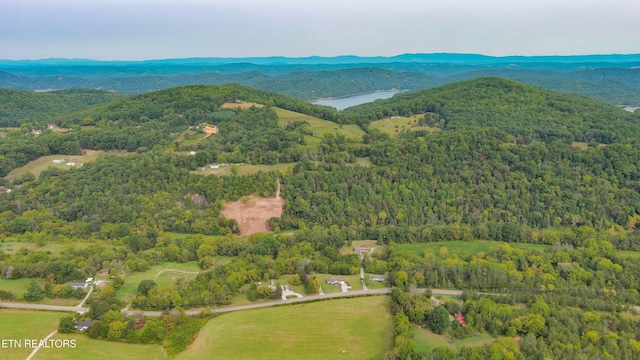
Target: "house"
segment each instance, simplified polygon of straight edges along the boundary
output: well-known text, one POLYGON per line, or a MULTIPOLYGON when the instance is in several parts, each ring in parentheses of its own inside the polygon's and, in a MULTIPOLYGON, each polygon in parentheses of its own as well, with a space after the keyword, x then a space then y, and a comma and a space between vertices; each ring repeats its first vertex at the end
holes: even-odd
POLYGON ((455 313, 454 315, 455 317, 459 322, 462 327, 466 327, 466 322, 463 315, 460 313, 455 313))
POLYGON ((73 282, 69 284, 73 290, 81 289, 85 289, 87 287, 88 283, 86 282, 73 282))
POLYGON ((373 275, 375 276, 370 276, 370 280, 372 281, 381 282, 381 283, 385 282, 385 277, 381 275, 373 275))
POLYGON ((92 322, 90 321, 81 321, 75 323, 75 329, 80 331, 84 331, 88 329, 92 324, 92 322))
POLYGON ((218 132, 218 127, 216 126, 211 126, 207 125, 203 127, 202 131, 209 135, 212 134, 217 134, 218 132))
POLYGON ((331 277, 326 280, 327 284, 332 285, 341 285, 346 283, 344 279, 344 278, 331 277))
POLYGON ((357 246, 353 248, 355 249, 354 250, 355 254, 360 255, 364 254, 369 253, 371 249, 367 247, 357 246))

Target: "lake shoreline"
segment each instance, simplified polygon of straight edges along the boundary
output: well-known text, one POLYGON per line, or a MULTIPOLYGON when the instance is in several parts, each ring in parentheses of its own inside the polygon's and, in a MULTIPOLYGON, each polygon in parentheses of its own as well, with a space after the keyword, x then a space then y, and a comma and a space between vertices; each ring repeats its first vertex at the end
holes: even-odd
POLYGON ((326 97, 309 100, 310 104, 311 103, 321 100, 336 100, 346 98, 363 95, 373 94, 383 92, 391 92, 398 93, 411 91, 407 89, 401 90, 390 89, 392 90, 378 90, 367 92, 357 93, 346 95, 334 97, 326 97))

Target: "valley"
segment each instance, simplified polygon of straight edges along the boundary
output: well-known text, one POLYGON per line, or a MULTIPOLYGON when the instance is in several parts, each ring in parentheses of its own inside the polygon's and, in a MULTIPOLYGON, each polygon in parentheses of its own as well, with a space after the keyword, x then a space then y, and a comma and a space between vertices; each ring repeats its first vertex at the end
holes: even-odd
MULTIPOLYGON (((0 276, 0 300, 8 307, 29 305, 44 311, 0 309, 0 317, 10 319, 12 329, 33 322, 42 313, 42 337, 60 329, 53 339, 76 339, 78 349, 39 349, 34 359, 100 357, 109 349, 133 358, 196 359, 212 353, 221 358, 273 358, 273 353, 302 358, 489 358, 493 357, 534 358, 540 354, 553 358, 603 357, 605 352, 626 359, 637 355, 639 255, 640 118, 635 114, 594 99, 552 91, 497 77, 486 77, 414 91, 337 111, 286 95, 238 85, 194 85, 165 89, 74 109, 67 107, 46 117, 37 118, 50 104, 37 105, 31 113, 12 112, 0 143, 0 276), (75 322, 92 322, 85 331, 62 332, 68 316, 75 322)), ((25 359, 29 351, 14 349, 0 355, 25 359)), ((3 337, 28 335, 2 327, 3 337)), ((23 94, 23 103, 42 101, 23 94)))

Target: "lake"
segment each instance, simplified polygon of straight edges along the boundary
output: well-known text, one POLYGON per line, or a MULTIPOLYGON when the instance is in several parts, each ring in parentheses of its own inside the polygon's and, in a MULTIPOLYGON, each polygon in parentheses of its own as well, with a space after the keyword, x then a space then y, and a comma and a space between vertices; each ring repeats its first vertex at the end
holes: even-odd
POLYGON ((322 105, 333 107, 338 110, 342 110, 346 108, 374 101, 380 99, 384 99, 389 98, 400 92, 398 91, 378 91, 376 92, 336 98, 326 99, 321 99, 312 101, 313 104, 322 105))

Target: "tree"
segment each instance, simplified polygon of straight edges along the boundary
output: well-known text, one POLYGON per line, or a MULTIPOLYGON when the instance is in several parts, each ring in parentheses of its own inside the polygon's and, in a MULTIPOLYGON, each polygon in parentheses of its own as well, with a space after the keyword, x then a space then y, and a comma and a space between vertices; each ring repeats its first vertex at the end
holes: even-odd
POLYGON ((435 333, 439 334, 443 334, 451 324, 448 311, 446 310, 444 306, 437 306, 429 315, 428 321, 430 327, 435 333))
POLYGON ((70 333, 74 331, 75 329, 75 319, 71 316, 66 316, 62 318, 61 319, 58 326, 58 332, 63 333, 70 333))
POLYGON ((24 296, 24 299, 28 301, 38 301, 43 299, 44 297, 44 291, 42 287, 35 281, 37 280, 32 280, 30 283, 24 296))
POLYGON ((152 288, 157 286, 156 282, 152 280, 142 280, 139 284, 138 289, 138 293, 143 294, 145 297, 152 288))

